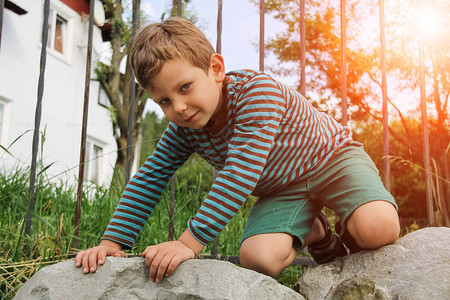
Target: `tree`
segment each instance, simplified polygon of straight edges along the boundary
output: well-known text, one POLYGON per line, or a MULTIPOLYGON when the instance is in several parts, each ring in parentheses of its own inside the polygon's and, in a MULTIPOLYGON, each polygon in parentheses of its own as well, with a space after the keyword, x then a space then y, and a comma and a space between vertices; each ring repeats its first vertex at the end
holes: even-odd
MULTIPOLYGON (((130 43, 132 32, 132 25, 130 21, 126 19, 124 12, 124 7, 121 0, 102 0, 105 9, 105 13, 109 16, 111 29, 110 41, 111 49, 111 57, 108 63, 98 62, 95 71, 98 80, 105 91, 110 101, 110 109, 113 133, 117 146, 117 159, 115 165, 115 173, 122 176, 125 174, 126 160, 126 150, 128 134, 128 120, 130 101, 130 85, 131 67, 127 60, 124 74, 120 72, 120 68, 121 64, 124 59, 128 60, 128 54, 130 50, 130 43)), ((134 150, 140 131, 140 127, 142 116, 148 96, 142 88, 136 84, 136 88, 132 145, 134 150)), ((131 157, 134 158, 134 152, 131 157)))
MULTIPOLYGON (((126 152, 128 133, 128 120, 130 101, 129 97, 131 69, 128 59, 128 54, 131 47, 130 43, 132 35, 132 29, 131 16, 122 0, 102 0, 105 9, 105 13, 109 18, 109 25, 111 28, 110 38, 111 52, 111 57, 108 63, 98 62, 95 70, 96 76, 102 87, 105 91, 110 101, 110 109, 113 133, 117 146, 117 159, 115 165, 115 174, 121 179, 125 173, 126 163, 126 152), (120 69, 124 59, 127 61, 123 74, 120 69)), ((136 144, 141 131, 141 122, 148 94, 136 83, 132 144, 133 149, 135 149, 136 144)), ((183 14, 187 18, 194 22, 198 19, 196 15, 187 9, 188 0, 183 0, 183 14)), ((167 10, 171 12, 169 15, 176 15, 176 9, 177 1, 173 0, 172 6, 167 10)), ((140 24, 147 22, 141 12, 137 26, 139 28, 140 24)), ((131 8, 132 1, 130 0, 125 3, 131 8)), ((167 14, 165 13, 161 17, 162 21, 167 14)), ((134 158, 134 151, 132 152, 132 161, 134 158)), ((137 1, 139 7, 141 1, 137 1)))
MULTIPOLYGON (((374 120, 381 121, 381 102, 379 49, 379 26, 374 26, 371 31, 367 30, 364 20, 372 18, 376 23, 378 19, 378 5, 370 1, 348 0, 346 12, 347 18, 347 35, 348 39, 346 47, 348 68, 347 78, 349 107, 352 119, 364 123, 374 120)), ((323 105, 329 99, 339 99, 341 91, 340 10, 338 1, 322 1, 313 0, 307 1, 306 24, 306 52, 307 95, 323 105)), ((449 215, 450 194, 448 190, 448 157, 449 133, 448 126, 445 122, 448 118, 448 96, 450 92, 449 43, 449 5, 447 1, 434 0, 426 2, 440 12, 435 15, 442 30, 438 43, 427 43, 427 86, 432 87, 429 99, 434 99, 435 116, 430 116, 430 132, 434 132, 435 139, 430 139, 433 143, 431 154, 436 163, 435 178, 447 178, 440 181, 440 186, 447 185, 446 196, 448 206, 443 213, 449 215)), ((387 32, 386 36, 388 75, 400 88, 414 92, 418 86, 418 62, 417 31, 411 30, 417 19, 417 13, 413 12, 409 1, 387 1, 387 32)), ((295 63, 299 66, 299 6, 298 1, 288 0, 267 0, 266 9, 287 25, 287 30, 279 34, 267 43, 267 49, 275 54, 281 63, 295 63)), ((392 137, 406 149, 420 149, 422 142, 421 135, 412 134, 415 128, 401 110, 389 99, 399 120, 394 131, 391 122, 389 130, 392 137), (403 130, 397 129, 400 123, 403 130)), ((296 68, 285 69, 281 64, 271 70, 277 73, 285 75, 300 71, 296 68)))
POLYGON ((389 3, 388 9, 396 18, 390 21, 390 32, 392 47, 389 53, 392 72, 398 73, 398 79, 405 89, 414 90, 419 88, 418 75, 419 71, 417 61, 419 60, 417 48, 419 34, 421 36, 425 50, 424 54, 427 81, 426 86, 428 107, 434 107, 434 112, 430 110, 431 114, 429 121, 431 156, 431 161, 434 173, 434 191, 435 205, 438 209, 436 217, 439 223, 450 227, 450 217, 440 212, 446 210, 450 213, 450 172, 449 168, 450 140, 448 117, 448 100, 450 92, 450 64, 449 60, 450 54, 450 21, 448 17, 450 10, 450 2, 441 0, 434 0, 418 2, 412 8, 404 9, 409 3, 403 0, 397 0, 395 5, 389 3))

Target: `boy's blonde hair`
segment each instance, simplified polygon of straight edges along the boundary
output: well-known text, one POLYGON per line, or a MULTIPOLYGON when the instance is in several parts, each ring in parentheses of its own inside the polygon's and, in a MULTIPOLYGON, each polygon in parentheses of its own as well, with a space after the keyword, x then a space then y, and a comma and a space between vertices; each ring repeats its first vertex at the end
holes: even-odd
POLYGON ((137 79, 141 86, 145 89, 154 89, 154 77, 159 73, 165 61, 176 58, 182 58, 193 65, 202 69, 207 73, 209 69, 211 55, 215 53, 214 49, 204 34, 194 25, 190 22, 184 19, 176 17, 172 17, 160 23, 154 23, 145 27, 136 37, 130 52, 131 63, 137 79))

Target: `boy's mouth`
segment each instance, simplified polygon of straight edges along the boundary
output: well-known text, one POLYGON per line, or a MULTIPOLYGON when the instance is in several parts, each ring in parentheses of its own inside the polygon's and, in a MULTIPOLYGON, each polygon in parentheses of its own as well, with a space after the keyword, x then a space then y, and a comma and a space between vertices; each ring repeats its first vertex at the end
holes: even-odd
POLYGON ((187 123, 193 122, 196 118, 198 114, 198 111, 196 112, 188 118, 183 121, 187 123))

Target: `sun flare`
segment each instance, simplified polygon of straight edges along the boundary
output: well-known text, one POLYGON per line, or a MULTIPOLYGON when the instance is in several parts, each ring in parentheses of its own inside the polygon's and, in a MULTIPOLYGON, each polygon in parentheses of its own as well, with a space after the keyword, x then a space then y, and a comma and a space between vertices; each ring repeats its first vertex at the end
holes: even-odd
POLYGON ((434 9, 430 7, 422 7, 418 13, 418 19, 416 24, 417 30, 423 37, 433 37, 437 35, 441 29, 439 17, 439 13, 434 9))

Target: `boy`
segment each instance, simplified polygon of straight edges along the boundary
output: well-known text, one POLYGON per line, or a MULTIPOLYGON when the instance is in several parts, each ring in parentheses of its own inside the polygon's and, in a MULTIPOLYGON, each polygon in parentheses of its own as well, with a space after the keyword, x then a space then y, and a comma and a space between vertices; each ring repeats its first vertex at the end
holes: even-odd
POLYGON ((376 168, 359 143, 352 141, 350 131, 325 114, 318 111, 298 93, 260 72, 249 70, 238 70, 226 74, 222 56, 216 53, 204 35, 191 22, 178 18, 171 18, 163 22, 150 25, 143 29, 136 38, 130 56, 137 79, 161 108, 171 122, 153 153, 127 185, 117 208, 99 246, 79 253, 76 258, 76 267, 82 266, 84 273, 95 272, 98 264, 103 264, 107 255, 124 256, 123 248, 131 248, 173 173, 195 152, 220 171, 209 193, 195 217, 188 221, 188 227, 178 240, 147 247, 142 255, 150 269, 149 279, 159 282, 166 276, 170 276, 179 263, 195 257, 226 225, 250 194, 260 197, 252 209, 241 241, 240 256, 241 266, 275 277, 293 261, 301 249, 307 245, 315 260, 322 264, 347 253, 338 236, 332 232, 321 210, 324 204, 334 210, 340 218, 337 231, 351 252, 377 248, 395 241, 399 234, 399 224, 395 201, 383 187, 376 168))

